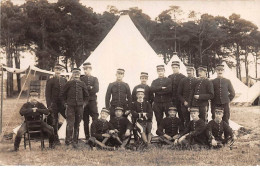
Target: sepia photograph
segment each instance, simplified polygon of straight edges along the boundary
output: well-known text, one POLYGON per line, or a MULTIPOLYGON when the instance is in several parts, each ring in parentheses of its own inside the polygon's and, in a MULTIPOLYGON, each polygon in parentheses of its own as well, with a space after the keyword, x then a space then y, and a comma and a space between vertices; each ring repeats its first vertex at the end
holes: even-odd
POLYGON ((0 167, 27 166, 146 166, 244 166, 259 167, 260 163, 260 14, 260 1, 255 0, 107 0, 1 0, 0 43, 0 167))

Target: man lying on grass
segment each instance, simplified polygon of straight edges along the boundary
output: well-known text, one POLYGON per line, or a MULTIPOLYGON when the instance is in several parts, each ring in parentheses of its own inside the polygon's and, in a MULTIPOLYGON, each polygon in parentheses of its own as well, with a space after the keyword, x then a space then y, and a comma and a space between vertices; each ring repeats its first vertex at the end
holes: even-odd
POLYGON ((192 120, 185 129, 180 135, 181 137, 175 141, 175 145, 180 145, 188 147, 200 147, 207 144, 205 132, 206 126, 204 120, 200 119, 199 116, 199 108, 197 107, 193 107, 191 108, 190 109, 190 114, 192 118, 192 120))
POLYGON ((100 117, 100 118, 92 123, 91 126, 91 136, 89 140, 89 144, 92 149, 94 150, 97 148, 94 146, 97 146, 102 149, 112 150, 116 150, 115 149, 114 147, 107 146, 108 140, 112 137, 113 133, 115 133, 113 125, 109 122, 108 123, 107 119, 110 114, 110 112, 108 109, 104 108, 101 110, 100 117))
POLYGON ((182 132, 183 128, 183 126, 181 120, 177 117, 176 116, 177 112, 177 108, 175 107, 169 107, 169 111, 168 112, 169 116, 163 119, 159 127, 156 132, 157 135, 160 136, 160 142, 165 143, 169 145, 173 145, 175 139, 179 138, 179 131, 182 132))
POLYGON ((123 107, 116 107, 115 110, 115 118, 110 119, 110 123, 112 124, 115 129, 115 133, 113 134, 111 140, 110 138, 110 142, 113 146, 120 147, 121 150, 124 150, 126 145, 129 143, 131 136, 130 136, 132 128, 132 124, 127 118, 123 116, 123 107))
POLYGON ((224 121, 222 120, 224 111, 224 109, 220 107, 216 107, 215 110, 215 119, 210 121, 207 126, 206 132, 210 147, 215 148, 220 148, 224 145, 233 140, 234 140, 234 136, 232 130, 228 124, 224 121), (224 137, 223 139, 223 135, 224 133, 224 137))
MULTIPOLYGON (((25 117, 27 120, 31 121, 35 121, 40 119, 40 116, 44 114, 47 115, 49 114, 49 111, 42 103, 38 102, 38 97, 39 95, 40 94, 35 91, 31 91, 29 95, 29 102, 25 103, 21 108, 20 111, 20 115, 25 117)), ((21 140, 24 134, 26 133, 27 129, 26 122, 24 122, 19 129, 15 138, 14 147, 14 151, 18 151, 21 140)), ((51 126, 44 122, 42 122, 41 125, 43 131, 47 133, 49 138, 49 146, 50 148, 54 148, 54 130, 51 126)))

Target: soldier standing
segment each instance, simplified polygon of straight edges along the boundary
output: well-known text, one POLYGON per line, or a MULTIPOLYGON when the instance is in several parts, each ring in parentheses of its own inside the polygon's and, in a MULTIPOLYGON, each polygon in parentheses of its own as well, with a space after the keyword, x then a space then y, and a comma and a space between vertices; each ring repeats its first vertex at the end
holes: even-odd
POLYGON ((129 106, 131 105, 132 101, 131 93, 129 85, 127 83, 123 82, 123 79, 125 70, 120 68, 118 70, 117 68, 116 78, 117 78, 115 82, 109 84, 106 94, 105 102, 106 106, 106 107, 110 109, 110 118, 114 118, 115 116, 115 108, 118 107, 123 107, 125 115, 126 117, 130 112, 130 108, 129 106), (111 97, 112 95, 112 100, 111 97), (111 99, 111 102, 110 100, 111 99))
POLYGON ((211 105, 212 119, 215 119, 215 107, 222 107, 224 110, 223 121, 224 121, 228 124, 229 124, 230 112, 229 104, 235 96, 235 92, 230 80, 223 77, 224 69, 224 65, 217 65, 216 70, 217 74, 217 78, 216 78, 213 80, 212 81, 214 89, 214 97, 211 102, 211 105))
POLYGON ((91 63, 88 62, 83 64, 84 72, 85 72, 85 76, 81 77, 81 81, 83 81, 86 85, 88 90, 89 96, 89 101, 87 105, 85 106, 83 116, 84 125, 84 129, 86 140, 89 139, 89 118, 91 115, 93 121, 97 120, 99 115, 98 113, 97 102, 97 96, 96 94, 99 90, 99 83, 97 78, 91 75, 92 68, 91 63))
POLYGON ((179 84, 177 93, 178 95, 178 99, 180 100, 181 104, 181 109, 183 116, 184 122, 183 122, 186 127, 190 120, 190 112, 188 111, 188 107, 190 104, 191 100, 190 96, 192 91, 195 87, 196 81, 197 81, 195 77, 194 78, 195 70, 194 65, 192 64, 190 64, 186 66, 187 72, 188 77, 182 78, 179 84))
POLYGON ((208 101, 214 97, 214 91, 212 82, 206 77, 207 69, 208 68, 204 66, 200 66, 198 69, 199 73, 199 79, 198 79, 194 89, 193 88, 193 92, 191 94, 191 99, 192 99, 191 103, 192 107, 199 107, 199 118, 203 120, 205 122, 207 122, 207 116, 208 106, 208 101))
POLYGON ((170 78, 172 82, 172 100, 173 104, 177 109, 178 115, 182 122, 183 123, 184 123, 184 119, 181 109, 181 103, 178 98, 177 95, 178 87, 181 80, 182 79, 186 77, 184 75, 180 73, 180 62, 178 61, 172 61, 171 67, 172 65, 173 74, 168 76, 168 78, 170 78))
POLYGON ((151 90, 155 95, 153 107, 153 111, 154 111, 157 123, 157 127, 159 127, 161 121, 162 121, 164 113, 168 118, 168 110, 169 108, 172 104, 172 83, 170 78, 165 77, 165 70, 164 65, 158 65, 157 68, 158 78, 154 80, 153 81, 151 85, 151 90))
POLYGON ((132 101, 136 101, 137 100, 136 91, 139 88, 143 88, 145 91, 145 95, 144 100, 149 102, 152 105, 154 97, 153 93, 150 88, 147 84, 148 77, 148 73, 144 72, 141 72, 140 78, 141 82, 142 83, 138 85, 134 87, 134 88, 132 92, 132 101))
POLYGON ((54 68, 54 70, 55 74, 53 78, 51 78, 47 81, 46 86, 45 95, 48 109, 51 110, 51 114, 47 117, 50 121, 51 125, 54 129, 55 141, 53 142, 57 145, 60 145, 60 143, 58 135, 58 127, 59 117, 59 113, 65 118, 66 118, 65 113, 65 107, 61 97, 62 95, 62 90, 64 86, 67 81, 65 78, 61 77, 61 71, 63 67, 61 65, 57 64, 56 64, 54 68))
POLYGON ((85 104, 86 106, 89 98, 88 90, 87 87, 84 82, 80 81, 80 69, 75 67, 72 71, 72 80, 67 82, 64 87, 64 90, 63 97, 67 105, 67 112, 66 110, 67 119, 66 136, 65 141, 66 145, 70 145, 72 142, 74 148, 78 148, 77 147, 79 132, 79 126, 82 119, 85 104))

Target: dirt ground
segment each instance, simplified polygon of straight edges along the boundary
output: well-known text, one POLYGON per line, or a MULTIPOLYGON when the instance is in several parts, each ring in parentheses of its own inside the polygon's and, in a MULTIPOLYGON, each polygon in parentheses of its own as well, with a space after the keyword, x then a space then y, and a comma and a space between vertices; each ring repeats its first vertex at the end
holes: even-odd
MULTIPOLYGON (((135 166, 139 165, 144 166, 170 165, 181 166, 232 166, 253 166, 260 165, 260 107, 231 107, 231 119, 244 127, 237 132, 237 140, 234 144, 234 147, 231 151, 227 146, 219 150, 172 150, 164 148, 160 149, 155 147, 149 149, 143 152, 137 151, 104 151, 100 150, 94 151, 90 151, 88 146, 82 143, 80 144, 80 148, 76 150, 71 148, 67 148, 64 143, 53 150, 47 148, 42 151, 41 152, 39 143, 32 143, 32 150, 26 149, 23 148, 23 143, 21 143, 20 150, 19 152, 10 152, 13 148, 13 142, 11 136, 12 129, 20 124, 23 120, 18 113, 19 109, 25 101, 20 99, 16 107, 16 99, 9 99, 4 101, 3 124, 4 124, 5 136, 0 145, 0 165, 38 165, 42 166, 46 165, 57 166, 63 165, 70 166, 78 165, 101 166, 107 165, 126 166, 130 165, 135 166), (5 125, 7 121, 10 121, 6 127, 5 125)), ((49 145, 46 142, 46 147, 49 145)))

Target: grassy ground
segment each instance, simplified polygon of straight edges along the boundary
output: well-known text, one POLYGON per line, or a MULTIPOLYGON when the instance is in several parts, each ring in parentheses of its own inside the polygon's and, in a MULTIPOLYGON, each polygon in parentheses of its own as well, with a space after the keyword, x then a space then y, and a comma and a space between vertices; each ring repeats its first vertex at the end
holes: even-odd
MULTIPOLYGON (((198 151, 192 150, 171 150, 164 148, 163 149, 153 148, 143 152, 135 151, 122 151, 124 152, 116 151, 90 151, 88 146, 82 143, 79 149, 75 150, 71 148, 67 148, 64 144, 52 150, 46 148, 44 151, 41 151, 38 143, 32 143, 32 150, 24 149, 22 144, 19 152, 10 152, 13 147, 13 141, 5 139, 0 143, 0 165, 81 165, 89 165, 93 166, 100 165, 166 165, 175 165, 179 166, 188 165, 194 166, 203 165, 209 166, 222 165, 254 165, 260 165, 260 111, 260 107, 231 107, 231 119, 245 127, 239 133, 237 142, 234 144, 237 148, 230 150, 229 148, 225 148, 218 150, 202 150, 198 151)), ((19 102, 16 110, 13 110, 15 100, 4 100, 4 109, 5 109, 3 118, 4 124, 10 117, 12 119, 7 128, 7 133, 10 133, 14 127, 21 123, 22 119, 17 112, 24 100, 19 102)))

